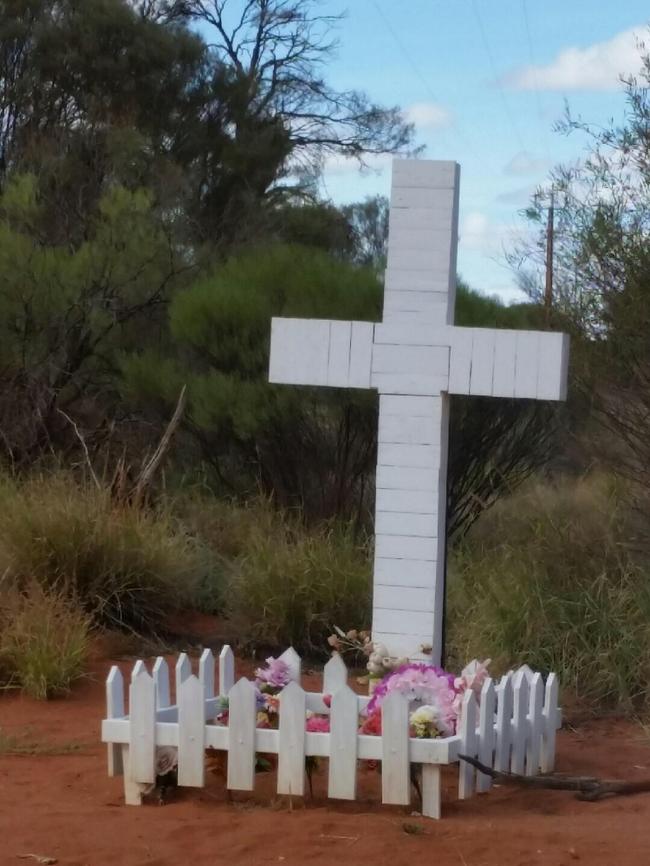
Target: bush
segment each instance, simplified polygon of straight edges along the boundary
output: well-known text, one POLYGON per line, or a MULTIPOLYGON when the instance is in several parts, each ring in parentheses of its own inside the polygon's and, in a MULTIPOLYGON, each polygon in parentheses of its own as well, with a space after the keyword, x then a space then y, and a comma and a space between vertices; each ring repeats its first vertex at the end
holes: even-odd
POLYGON ((463 546, 451 556, 449 590, 449 648, 454 660, 491 656, 498 668, 524 663, 543 671, 556 670, 564 686, 574 691, 579 699, 596 704, 616 704, 628 710, 650 706, 650 587, 647 564, 640 555, 640 538, 635 515, 617 488, 606 479, 594 477, 555 484, 535 484, 502 501, 481 517, 463 546))
POLYGON ((150 633, 162 628, 169 614, 192 601, 195 590, 208 567, 206 556, 200 544, 188 536, 179 523, 163 510, 151 514, 127 507, 114 507, 108 492, 89 486, 79 486, 63 475, 31 479, 20 486, 4 481, 0 486, 0 573, 6 573, 19 587, 34 579, 47 589, 54 588, 74 597, 98 624, 150 633))
POLYGON ((366 626, 370 623, 371 567, 365 546, 355 543, 351 534, 344 529, 331 527, 309 532, 285 515, 283 523, 278 518, 274 532, 269 532, 264 524, 253 528, 248 538, 247 552, 234 562, 226 593, 226 612, 231 618, 245 645, 278 648, 292 645, 300 651, 326 655, 326 639, 336 623, 366 626))
POLYGON ((68 598, 60 592, 45 589, 36 582, 31 582, 24 592, 7 586, 0 596, 0 678, 6 683, 20 688, 35 698, 43 699, 67 692, 74 681, 83 675, 89 647, 89 618, 68 598))

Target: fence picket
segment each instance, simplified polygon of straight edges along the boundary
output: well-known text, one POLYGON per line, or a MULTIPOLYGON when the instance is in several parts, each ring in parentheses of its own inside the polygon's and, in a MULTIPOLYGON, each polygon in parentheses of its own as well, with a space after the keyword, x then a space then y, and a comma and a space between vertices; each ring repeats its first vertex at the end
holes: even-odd
POLYGON ((525 762, 529 724, 528 720, 529 694, 528 679, 525 671, 520 671, 515 675, 513 690, 512 750, 511 761, 511 772, 522 775, 525 770, 525 762))
POLYGON ((170 694, 169 672, 167 662, 163 657, 159 656, 156 660, 153 667, 153 677, 156 684, 156 697, 158 709, 169 707, 171 703, 170 694))
POLYGON ((285 662, 289 669, 291 680, 300 683, 301 679, 301 659, 293 647, 290 647, 282 653, 279 658, 285 662))
MULTIPOLYGON (((106 680, 106 694, 107 718, 119 718, 125 716, 124 699, 124 685, 122 675, 118 667, 113 665, 106 680)), ((111 777, 123 775, 124 770, 121 744, 108 743, 107 747, 108 767, 108 775, 111 777)))
POLYGON ((335 652, 324 667, 323 674, 323 695, 333 695, 338 689, 347 684, 348 672, 347 667, 341 656, 335 652))
POLYGON ((205 745, 205 730, 203 688, 202 684, 196 676, 191 675, 182 680, 177 697, 178 711, 178 786, 195 787, 203 787, 205 783, 205 763, 204 759, 205 745))
POLYGON ((558 714, 559 688, 558 678, 555 673, 551 673, 548 677, 546 684, 543 717, 543 736, 542 740, 541 769, 543 773, 553 772, 555 764, 556 735, 558 714))
POLYGON ((526 775, 536 775, 539 771, 540 763, 541 741, 543 730, 543 713, 544 687, 541 674, 535 673, 530 684, 529 715, 529 739, 526 758, 526 775))
POLYGON ((155 783, 155 734, 156 712, 155 683, 142 663, 135 664, 129 692, 130 734, 129 767, 130 781, 144 783, 155 783))
POLYGON ((219 656, 219 696, 227 697, 234 684, 234 655, 230 645, 224 645, 219 656))
MULTIPOLYGON (((482 687, 479 714, 479 731, 478 758, 485 766, 493 767, 495 733, 494 729, 495 721, 495 701, 496 697, 494 685, 492 679, 487 679, 482 687)), ((488 791, 491 786, 491 777, 478 771, 476 782, 476 790, 480 792, 488 791)))
POLYGON ((354 800, 356 796, 358 707, 357 695, 346 684, 337 686, 331 701, 330 722, 328 796, 337 799, 354 800))
MULTIPOLYGON (((463 696, 459 733, 461 738, 459 754, 476 757, 477 747, 476 722, 477 708, 476 699, 472 691, 468 689, 463 696)), ((474 787, 475 769, 468 763, 461 760, 459 768, 459 799, 468 799, 473 795, 474 787)))
POLYGON ((422 764, 422 813, 425 817, 429 817, 435 819, 440 819, 441 815, 441 770, 439 764, 425 764, 422 764))
POLYGON ((410 793, 409 730, 409 707, 408 700, 396 690, 387 695, 382 704, 382 802, 386 804, 410 804, 410 793))
POLYGON ((296 681, 292 681, 280 693, 278 768, 277 777, 277 792, 281 794, 302 796, 304 792, 305 774, 305 732, 306 702, 305 693, 296 681))
MULTIPOLYGON (((203 691, 204 701, 214 697, 215 693, 215 660, 211 650, 207 648, 202 651, 199 663, 199 678, 203 691)), ((207 719, 207 707, 204 712, 207 719)))
POLYGON ((510 765, 510 751, 512 736, 513 694, 511 673, 503 676, 496 690, 497 694, 496 735, 494 766, 497 771, 508 772, 510 765))
POLYGON ((242 677, 231 689, 229 695, 227 785, 228 790, 254 790, 255 764, 256 697, 256 691, 252 681, 242 677))
POLYGON ((176 704, 179 705, 179 696, 182 683, 192 675, 191 660, 185 652, 180 653, 175 666, 175 690, 176 704))

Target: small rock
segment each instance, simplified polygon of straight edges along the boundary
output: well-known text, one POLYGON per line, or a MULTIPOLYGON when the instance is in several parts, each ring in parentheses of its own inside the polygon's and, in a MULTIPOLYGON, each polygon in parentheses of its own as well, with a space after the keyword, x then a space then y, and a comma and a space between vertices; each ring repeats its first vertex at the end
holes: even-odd
POLYGON ((576 860, 580 859, 579 855, 576 851, 574 847, 572 847, 568 849, 568 853, 571 858, 575 860, 576 860))

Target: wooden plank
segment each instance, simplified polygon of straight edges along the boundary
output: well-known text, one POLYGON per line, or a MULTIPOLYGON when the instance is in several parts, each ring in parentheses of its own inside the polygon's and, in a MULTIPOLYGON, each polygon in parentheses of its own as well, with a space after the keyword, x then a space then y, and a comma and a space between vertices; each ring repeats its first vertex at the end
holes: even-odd
POLYGON ((131 777, 130 756, 130 749, 128 744, 124 744, 119 747, 121 753, 119 758, 124 769, 123 776, 125 805, 141 806, 142 802, 142 786, 137 782, 133 781, 131 777))
POLYGON ((523 775, 525 770, 525 763, 528 735, 528 724, 529 688, 527 678, 524 671, 518 671, 515 675, 513 685, 513 710, 512 739, 511 772, 523 775))
POLYGON ((166 661, 162 656, 158 656, 155 661, 152 672, 156 687, 156 694, 157 710, 171 706, 169 669, 166 661))
POLYGON ((205 648, 200 656, 199 667, 199 679, 202 685, 205 699, 213 698, 215 694, 215 662, 214 657, 210 648, 205 648))
POLYGON ((447 375, 449 366, 449 348, 445 346, 413 346, 387 345, 375 345, 373 350, 372 373, 412 373, 435 377, 447 375))
POLYGON ((432 587, 415 588, 415 587, 398 585, 392 586, 379 584, 374 588, 373 599, 374 606, 379 609, 397 610, 432 612, 434 608, 434 591, 432 587))
POLYGON ((228 753, 227 780, 227 788, 231 790, 254 790, 255 773, 256 695, 254 684, 246 678, 242 678, 231 688, 229 696, 228 753))
POLYGON ((375 325, 375 344, 379 345, 446 346, 451 346, 451 329, 446 325, 435 327, 428 325, 409 325, 397 323, 382 323, 375 325))
POLYGON ((441 818, 441 771, 438 765, 426 763, 422 765, 422 812, 423 816, 438 820, 441 818))
POLYGON ((444 229, 450 225, 450 216, 449 209, 442 206, 430 207, 391 208, 389 215, 389 233, 401 229, 412 229, 425 228, 444 229))
MULTIPOLYGON (((463 697, 459 730, 461 741, 458 753, 473 757, 477 757, 477 741, 476 724, 477 706, 475 697, 472 691, 468 689, 463 697)), ((474 792, 475 770, 469 763, 461 760, 459 766, 459 799, 470 799, 474 792)))
POLYGON ((223 697, 228 695, 234 684, 234 655, 229 645, 224 645, 219 656, 219 695, 223 697))
POLYGON ((129 764, 130 780, 134 782, 145 783, 155 783, 155 741, 156 709, 155 682, 142 665, 137 670, 131 681, 129 692, 130 738, 129 764))
MULTIPOLYGON (((330 751, 328 777, 328 796, 337 799, 354 800, 356 796, 358 704, 356 694, 347 686, 341 684, 333 694, 331 704, 329 746, 330 751)), ((331 662, 338 657, 334 656, 331 662)))
POLYGON ((473 329, 454 327, 452 333, 450 355, 449 386, 449 393, 466 395, 470 394, 470 381, 472 362, 473 329))
POLYGON ((378 437, 378 441, 382 443, 397 444, 438 444, 440 440, 440 418, 432 414, 428 417, 404 415, 400 417, 396 415, 382 416, 380 407, 378 437))
POLYGON ((409 707, 407 698, 395 690, 386 696, 382 703, 382 803, 387 804, 406 805, 410 804, 409 720, 409 707))
POLYGON ((286 318, 273 318, 271 329, 271 345, 269 375, 269 382, 276 383, 319 386, 327 384, 330 326, 330 320, 286 318))
POLYGON ((517 331, 517 347, 514 394, 516 398, 526 398, 535 399, 537 395, 537 384, 539 361, 539 332, 531 331, 517 331))
POLYGON ((479 329, 474 330, 472 345, 472 356, 469 394, 476 396, 491 396, 493 388, 494 353, 495 349, 495 331, 491 329, 479 329))
POLYGON ((541 744, 543 729, 543 717, 544 685, 540 673, 535 673, 530 686, 529 713, 529 725, 530 731, 526 757, 526 775, 535 775, 539 773, 540 765, 541 744))
POLYGON ((327 379, 328 386, 335 387, 347 387, 349 383, 352 323, 348 321, 332 321, 330 327, 330 334, 327 379))
POLYGON ((300 683, 301 677, 301 659, 293 647, 290 647, 282 653, 279 658, 285 662, 289 669, 291 680, 300 683))
POLYGON ((492 393, 494 397, 514 398, 515 388, 516 355, 517 339, 517 332, 513 330, 503 330, 495 330, 494 363, 493 384, 492 393))
POLYGON ((279 794, 303 796, 305 777, 305 720, 306 716, 305 693, 296 681, 291 681, 280 694, 278 767, 277 774, 277 790, 279 794))
POLYGON ((404 512, 414 514, 432 515, 437 513, 438 505, 438 496, 436 490, 410 490, 378 488, 376 492, 376 512, 404 512))
POLYGON ((538 377, 537 384, 537 399, 565 400, 567 391, 569 348, 569 335, 558 333, 540 333, 538 377))
POLYGON ((440 421, 442 414, 442 400, 441 396, 380 395, 379 401, 380 419, 387 420, 394 416, 400 418, 407 417, 440 421))
MULTIPOLYGON (((384 294, 384 314, 391 312, 421 312, 438 310, 446 311, 448 304, 448 293, 439 292, 435 293, 430 291, 409 289, 405 290, 394 290, 388 287, 384 294)), ((443 318, 436 330, 440 330, 446 324, 443 318)))
POLYGON ((456 186, 459 176, 458 165, 455 161, 437 160, 426 160, 395 158, 392 163, 392 189, 409 187, 420 188, 448 189, 456 186))
MULTIPOLYGON (((438 477, 438 468, 426 469, 422 467, 415 467, 407 465, 385 464, 380 463, 377 468, 376 486, 378 490, 397 490, 434 492, 437 496, 438 477)), ((387 456, 391 459, 395 460, 395 453, 390 451, 387 456)))
POLYGON ((448 299, 449 287, 449 275, 446 267, 435 272, 428 268, 419 270, 389 267, 386 268, 384 284, 386 291, 394 292, 409 291, 443 294, 448 299))
POLYGON ((436 514, 401 513, 385 511, 376 513, 375 524, 375 530, 377 534, 411 536, 428 538, 437 536, 438 518, 436 514))
POLYGON ((497 691, 497 705, 496 736, 494 768, 501 772, 509 772, 510 764, 511 730, 513 707, 512 674, 507 674, 501 678, 497 691))
MULTIPOLYGON (((113 665, 110 670, 106 682, 106 716, 109 719, 125 717, 124 694, 124 684, 122 674, 117 666, 113 665)), ((113 777, 123 775, 124 771, 122 749, 121 745, 113 743, 107 743, 108 776, 113 777)))
POLYGON ((384 558, 377 555, 374 565, 375 586, 383 585, 419 588, 427 588, 433 586, 435 574, 435 562, 430 560, 384 558))
POLYGON ((377 389, 380 393, 388 394, 437 395, 448 389, 448 375, 409 374, 374 373, 371 378, 372 387, 377 389))
POLYGON ((393 634, 430 635, 432 628, 432 615, 430 611, 385 609, 379 608, 375 606, 373 610, 373 634, 376 629, 382 633, 393 634))
POLYGON ((370 383, 374 327, 373 323, 361 322, 352 322, 348 386, 354 388, 370 388, 370 383))
POLYGON ((203 686, 198 677, 192 675, 182 680, 177 698, 178 708, 178 785, 184 787, 203 787, 205 783, 205 762, 204 758, 205 744, 204 692, 203 686))
POLYGON ((380 558, 392 559, 425 560, 433 561, 438 559, 438 540, 434 538, 422 538, 413 536, 393 535, 380 535, 376 536, 375 545, 376 555, 380 558))
POLYGON ((440 462, 440 447, 436 445, 407 445, 380 443, 378 447, 378 465, 384 466, 407 467, 421 469, 438 469, 440 462))
POLYGON ((182 652, 178 657, 175 668, 175 687, 176 703, 178 703, 178 697, 180 693, 180 689, 183 682, 192 675, 191 661, 186 653, 182 652))
POLYGON ((348 669, 342 657, 339 653, 333 653, 331 658, 324 667, 323 672, 323 694, 332 695, 347 684, 348 674, 348 669))
POLYGON ((446 213, 448 223, 452 221, 453 208, 455 196, 453 187, 446 189, 432 189, 424 187, 417 187, 409 188, 403 187, 393 189, 391 195, 391 208, 432 208, 446 213))
POLYGON ((450 226, 441 229, 429 228, 413 228, 409 229, 397 228, 390 234, 390 242, 392 250, 430 250, 437 253, 442 252, 448 253, 452 242, 453 234, 450 226))
MULTIPOLYGON (((479 730, 478 759, 485 765, 489 767, 493 766, 495 738, 495 705, 496 697, 494 685, 492 679, 487 679, 482 687, 479 714, 479 730)), ((491 786, 491 777, 477 771, 476 787, 479 792, 488 791, 491 786)))
POLYGON ((552 772, 555 766, 556 732, 558 725, 558 718, 559 682, 556 674, 552 673, 548 676, 545 688, 545 698, 543 714, 544 724, 541 757, 541 772, 546 773, 552 772))

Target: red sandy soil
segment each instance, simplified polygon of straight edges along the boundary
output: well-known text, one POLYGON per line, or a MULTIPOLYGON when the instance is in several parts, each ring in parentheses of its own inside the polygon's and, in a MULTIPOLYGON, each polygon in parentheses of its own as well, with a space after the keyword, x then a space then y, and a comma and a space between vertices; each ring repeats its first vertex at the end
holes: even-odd
MULTIPOLYGON (((52 746, 79 743, 79 752, 58 755, 0 756, 0 864, 19 864, 18 855, 32 853, 56 858, 61 866, 170 866, 231 864, 239 866, 280 863, 290 866, 307 864, 393 866, 421 863, 433 866, 569 866, 578 862, 595 866, 650 865, 650 793, 592 803, 577 801, 571 793, 500 788, 461 803, 455 797, 456 772, 450 768, 444 773, 443 819, 437 822, 410 815, 409 810, 379 806, 379 778, 371 770, 361 774, 359 801, 345 805, 326 801, 326 772, 321 768, 316 779, 314 799, 290 805, 273 795, 273 775, 259 775, 254 797, 241 796, 227 803, 222 777, 211 775, 204 790, 181 789, 166 806, 124 807, 121 779, 106 777, 106 747, 99 742, 99 726, 104 710, 104 678, 110 662, 97 662, 91 679, 76 687, 70 697, 45 704, 14 694, 0 697, 1 733, 52 746), (422 828, 416 835, 405 831, 405 824, 422 828)), ((650 777, 650 741, 638 724, 611 720, 588 723, 559 733, 558 770, 570 773, 632 779, 650 777)), ((242 672, 250 673, 250 665, 241 665, 242 672)))

